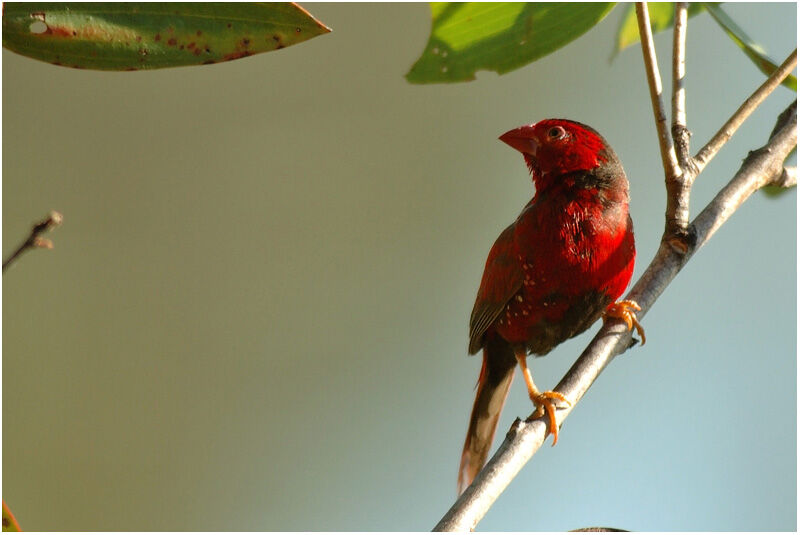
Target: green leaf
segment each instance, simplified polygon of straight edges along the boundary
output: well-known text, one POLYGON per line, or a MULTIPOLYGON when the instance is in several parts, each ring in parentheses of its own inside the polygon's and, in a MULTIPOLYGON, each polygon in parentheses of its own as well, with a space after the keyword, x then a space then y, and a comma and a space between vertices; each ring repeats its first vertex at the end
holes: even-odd
POLYGON ((99 70, 135 70, 206 64, 231 60, 292 45, 331 31, 298 5, 290 3, 5 3, 3 17, 3 46, 19 54, 58 65, 99 70))
MULTIPOLYGON (((634 4, 628 4, 626 13, 623 17, 617 33, 616 46, 615 50, 612 55, 612 59, 623 49, 640 41, 639 35, 637 18, 634 4)), ((663 2, 651 2, 647 4, 650 18, 650 25, 654 34, 669 28, 673 25, 675 12, 675 3, 663 2)), ((690 3, 688 7, 688 16, 691 17, 701 12, 705 9, 705 5, 701 3, 690 3)))
POLYGON ((547 55, 575 39, 596 25, 613 7, 615 3, 431 3, 432 19, 432 31, 424 52, 405 76, 410 83, 436 83, 474 80, 476 71, 489 70, 502 74, 518 68, 547 55))
POLYGON ((790 188, 786 188, 778 186, 772 185, 762 186, 761 190, 766 197, 771 198, 776 198, 780 197, 793 190, 794 187, 790 188))
MULTIPOLYGON (((712 17, 723 29, 726 33, 744 52, 759 69, 763 73, 768 76, 772 74, 778 67, 767 55, 764 49, 756 43, 717 5, 707 4, 706 6, 709 13, 712 17)), ((783 85, 796 92, 797 90, 797 80, 795 76, 790 74, 783 82, 783 85)))

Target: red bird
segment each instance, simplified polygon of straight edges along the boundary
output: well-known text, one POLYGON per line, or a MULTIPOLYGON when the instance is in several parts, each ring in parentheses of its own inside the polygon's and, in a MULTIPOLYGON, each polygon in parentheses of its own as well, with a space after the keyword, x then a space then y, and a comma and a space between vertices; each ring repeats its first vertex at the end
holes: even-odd
POLYGON ((490 250, 470 321, 469 354, 483 350, 483 363, 462 456, 459 474, 459 494, 467 487, 484 465, 516 367, 520 367, 538 418, 547 413, 554 445, 558 439, 554 402, 570 403, 561 393, 537 390, 526 362, 527 354, 545 355, 562 342, 583 332, 602 316, 623 319, 630 330, 634 325, 645 343, 644 334, 634 315, 639 306, 633 301, 615 302, 628 285, 634 268, 635 250, 632 220, 629 215, 628 181, 617 155, 600 134, 586 125, 564 119, 548 119, 509 131, 498 138, 522 153, 532 176, 536 193, 514 222, 502 232, 490 250))

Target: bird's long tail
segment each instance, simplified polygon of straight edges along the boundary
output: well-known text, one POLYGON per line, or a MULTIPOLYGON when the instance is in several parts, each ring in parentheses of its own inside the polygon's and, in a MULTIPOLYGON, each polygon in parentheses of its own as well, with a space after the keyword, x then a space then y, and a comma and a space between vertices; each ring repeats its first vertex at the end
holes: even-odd
POLYGON ((487 342, 483 350, 483 363, 478 381, 476 395, 461 458, 458 481, 458 493, 461 494, 469 485, 484 465, 496 431, 499 417, 505 402, 517 363, 513 350, 507 342, 498 336, 492 336, 487 342))

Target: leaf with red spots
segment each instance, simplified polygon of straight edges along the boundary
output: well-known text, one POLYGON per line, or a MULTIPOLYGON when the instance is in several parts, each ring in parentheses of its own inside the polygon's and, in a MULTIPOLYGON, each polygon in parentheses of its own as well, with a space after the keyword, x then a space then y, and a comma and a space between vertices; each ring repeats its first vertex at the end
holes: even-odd
POLYGON ((5 3, 3 17, 3 46, 19 54, 58 65, 98 70, 124 71, 207 64, 230 60, 286 47, 331 31, 298 5, 293 3, 5 3))
POLYGON ((14 516, 6 504, 4 500, 2 502, 2 531, 6 532, 10 532, 14 531, 18 532, 22 531, 19 525, 14 516))

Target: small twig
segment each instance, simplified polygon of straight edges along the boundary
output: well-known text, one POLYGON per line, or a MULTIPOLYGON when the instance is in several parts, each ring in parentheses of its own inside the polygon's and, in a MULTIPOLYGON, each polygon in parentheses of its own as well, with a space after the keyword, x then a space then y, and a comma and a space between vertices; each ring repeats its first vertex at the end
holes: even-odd
POLYGON ((779 86, 786 77, 790 74, 797 64, 797 49, 795 49, 782 64, 770 76, 737 110, 731 117, 701 150, 697 154, 694 159, 698 174, 702 170, 749 116, 771 92, 779 86))
POLYGON ((41 237, 42 234, 51 230, 60 225, 63 220, 63 216, 58 212, 52 211, 46 219, 34 225, 30 234, 26 240, 3 262, 2 267, 3 272, 23 253, 28 250, 34 248, 53 249, 53 242, 46 238, 41 237))
POLYGON ((687 127, 685 88, 685 74, 686 40, 688 17, 688 2, 676 2, 673 39, 673 59, 672 80, 673 84, 672 103, 672 133, 676 149, 678 161, 682 169, 686 169, 690 160, 689 143, 690 134, 687 127))
POLYGON ((649 13, 645 2, 636 2, 636 10, 641 44, 656 126, 658 134, 662 163, 666 176, 673 179, 681 174, 673 144, 667 128, 667 120, 662 98, 662 86, 650 24, 649 13))
MULTIPOLYGON (((784 160, 797 143, 796 101, 790 108, 794 113, 782 114, 777 129, 765 146, 750 153, 737 173, 691 224, 697 237, 685 255, 680 256, 673 254, 669 246, 663 243, 648 267, 625 299, 635 300, 643 309, 636 314, 641 319, 693 255, 755 190, 782 174, 784 160)), ((516 420, 496 453, 435 527, 433 531, 467 531, 473 529, 513 478, 544 442, 548 426, 543 418, 524 421, 516 420)), ((611 360, 630 346, 631 334, 620 321, 604 325, 554 390, 564 394, 572 402, 571 406, 556 410, 557 425, 561 424, 611 360)))

